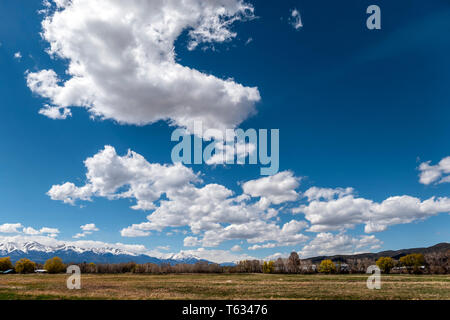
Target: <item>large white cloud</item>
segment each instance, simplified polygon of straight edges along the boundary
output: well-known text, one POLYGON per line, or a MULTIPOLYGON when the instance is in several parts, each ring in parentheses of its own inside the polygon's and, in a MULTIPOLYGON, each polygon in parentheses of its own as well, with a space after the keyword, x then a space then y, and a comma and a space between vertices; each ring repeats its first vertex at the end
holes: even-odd
POLYGON ((299 195, 296 190, 299 185, 299 178, 295 177, 291 171, 283 171, 285 172, 280 172, 272 176, 262 178, 250 181, 244 183, 242 187, 245 193, 254 197, 260 197, 262 203, 268 203, 279 204, 284 202, 297 200, 299 195))
POLYGON ((251 202, 247 196, 234 196, 233 192, 223 186, 215 184, 210 184, 200 188, 192 186, 184 188, 182 192, 176 194, 172 193, 168 196, 169 200, 161 200, 159 206, 147 218, 147 222, 136 224, 122 230, 122 236, 147 236, 151 230, 161 230, 167 227, 180 227, 189 226, 192 232, 196 237, 188 236, 184 242, 185 246, 201 246, 209 247, 216 246, 225 241, 243 239, 251 243, 257 243, 269 241, 276 241, 280 246, 300 243, 307 238, 299 231, 307 226, 307 222, 294 220, 280 227, 273 219, 279 214, 275 208, 261 208, 258 202, 251 202), (201 240, 196 236, 202 236, 201 240))
POLYGON ((5 223, 1 225, 0 226, 0 233, 18 233, 22 231, 18 230, 23 227, 22 224, 18 223, 5 223))
POLYGON ((304 194, 310 194, 308 204, 301 205, 293 210, 294 213, 303 213, 305 217, 311 224, 310 231, 317 232, 336 230, 343 230, 354 227, 359 224, 365 224, 365 232, 369 233, 383 231, 390 225, 409 223, 418 220, 425 219, 439 213, 445 213, 450 212, 450 198, 445 197, 439 198, 432 197, 432 198, 422 201, 418 198, 405 195, 390 197, 379 203, 372 200, 357 197, 351 193, 352 189, 336 189, 334 192, 329 189, 314 189, 314 192, 307 192, 304 194))
POLYGON ((18 234, 33 235, 46 235, 54 237, 61 232, 57 228, 43 227, 39 230, 32 228, 34 227, 25 227, 20 223, 5 223, 1 225, 0 226, 0 233, 5 233, 10 234, 14 233, 18 234))
MULTIPOLYGON (((215 247, 225 242, 243 240, 250 244, 252 250, 296 245, 307 240, 302 230, 308 227, 310 232, 343 231, 359 225, 365 225, 365 233, 380 232, 393 225, 409 223, 427 218, 440 213, 450 212, 450 198, 444 197, 424 200, 406 195, 391 197, 379 202, 357 196, 352 188, 340 188, 334 189, 313 187, 305 191, 302 200, 297 190, 300 179, 289 171, 284 171, 272 176, 249 181, 242 183, 243 192, 238 194, 223 185, 214 183, 206 184, 200 179, 200 173, 196 173, 182 164, 166 165, 148 162, 144 157, 130 150, 124 156, 118 155, 113 147, 107 146, 84 162, 87 169, 85 184, 78 186, 71 182, 52 186, 48 193, 52 199, 74 204, 78 201, 92 201, 96 196, 112 200, 129 199, 137 201, 131 208, 150 212, 145 221, 121 229, 121 235, 125 237, 145 237, 168 228, 189 228, 191 233, 186 235, 183 245, 191 247, 215 247), (307 221, 293 220, 282 223, 279 214, 288 210, 286 204, 294 201, 298 206, 291 210, 293 214, 303 213, 307 221)), ((76 236, 83 237, 85 232, 76 236)))
POLYGON ((445 197, 437 198, 433 197, 423 201, 418 198, 409 196, 395 196, 387 199, 380 203, 374 203, 369 214, 369 219, 364 230, 369 233, 384 230, 390 225, 409 223, 418 220, 422 220, 440 213, 450 213, 450 198, 445 197))
POLYGON ((352 237, 346 234, 319 233, 313 240, 302 248, 298 253, 303 258, 326 255, 347 254, 351 254, 372 251, 380 248, 382 242, 373 236, 374 235, 366 236, 352 237))
POLYGON ((158 200, 163 193, 178 192, 178 188, 189 186, 191 182, 200 180, 195 173, 190 169, 181 164, 169 165, 163 165, 150 163, 142 156, 130 150, 125 156, 117 155, 116 150, 110 146, 105 146, 105 148, 92 157, 85 160, 85 165, 87 169, 86 177, 87 182, 84 186, 78 187, 71 182, 67 182, 60 185, 55 185, 48 191, 48 195, 54 200, 60 200, 66 203, 74 204, 76 200, 91 200, 92 196, 105 197, 110 199, 125 198, 134 198, 138 202, 131 208, 147 210, 155 208, 154 201, 158 200))
POLYGON ((27 84, 33 92, 50 101, 39 113, 54 119, 63 119, 71 115, 69 107, 84 107, 94 116, 128 124, 145 125, 161 120, 166 120, 173 124, 191 129, 195 120, 202 121, 205 128, 234 128, 254 112, 254 105, 260 98, 258 88, 246 87, 230 79, 225 80, 182 65, 177 61, 174 45, 175 41, 184 31, 188 32, 190 50, 201 44, 227 41, 237 36, 230 28, 233 22, 253 18, 253 7, 240 0, 216 0, 212 1, 192 0, 181 1, 171 0, 97 0, 76 0, 68 1, 54 0, 58 8, 47 9, 47 14, 42 23, 42 36, 50 44, 49 53, 69 62, 64 81, 52 69, 27 73, 27 84))
POLYGON ((425 162, 420 164, 419 169, 420 173, 419 178, 420 183, 427 185, 437 182, 438 183, 450 183, 450 155, 449 157, 443 158, 438 164, 434 165, 430 165, 431 161, 425 162))
MULTIPOLYGON (((201 242, 205 247, 216 246, 227 240, 234 240, 245 239, 250 243, 262 243, 270 241, 273 241, 274 246, 291 246, 305 241, 308 237, 299 232, 306 227, 307 223, 303 221, 292 220, 281 227, 274 223, 269 223, 262 220, 257 220, 246 223, 238 224, 232 224, 224 228, 218 228, 206 231, 201 242)), ((251 249, 256 249, 260 247, 255 246, 251 249)))
MULTIPOLYGON (((198 175, 182 164, 166 165, 150 163, 142 156, 130 150, 123 156, 118 155, 113 147, 105 145, 105 148, 84 162, 87 169, 85 186, 77 186, 71 182, 52 186, 47 194, 54 200, 58 200, 71 204, 81 200, 89 201, 96 197, 103 197, 111 200, 127 198, 136 200, 136 204, 131 208, 152 211, 144 222, 132 225, 121 230, 121 235, 125 237, 138 237, 149 236, 152 231, 161 231, 166 228, 175 228, 188 226, 195 237, 189 235, 185 240, 185 246, 216 246, 225 241, 243 239, 251 243, 275 242, 277 246, 295 245, 307 239, 300 231, 308 226, 306 222, 293 220, 280 226, 276 220, 280 209, 272 207, 271 204, 280 204, 297 199, 298 195, 295 189, 298 185, 299 178, 295 177, 292 172, 282 172, 272 177, 250 181, 244 184, 244 193, 237 195, 225 186, 217 184, 203 184, 198 175), (261 204, 263 198, 267 199, 266 203, 261 204)), ((85 233, 79 233, 76 237, 83 237, 85 233)))

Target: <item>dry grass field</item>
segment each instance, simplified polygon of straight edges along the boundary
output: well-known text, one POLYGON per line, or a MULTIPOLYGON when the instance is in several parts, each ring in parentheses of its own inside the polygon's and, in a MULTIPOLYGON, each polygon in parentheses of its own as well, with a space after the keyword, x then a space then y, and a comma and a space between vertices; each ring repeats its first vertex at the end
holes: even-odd
POLYGON ((202 300, 215 299, 355 299, 443 299, 450 300, 450 275, 382 275, 382 290, 367 290, 366 285, 367 275, 290 275, 268 274, 188 274, 166 275, 148 275, 126 274, 111 275, 91 274, 82 275, 82 290, 67 290, 66 285, 67 274, 51 275, 47 274, 39 275, 0 275, 0 299, 130 299, 134 300, 143 299, 198 299, 202 300))

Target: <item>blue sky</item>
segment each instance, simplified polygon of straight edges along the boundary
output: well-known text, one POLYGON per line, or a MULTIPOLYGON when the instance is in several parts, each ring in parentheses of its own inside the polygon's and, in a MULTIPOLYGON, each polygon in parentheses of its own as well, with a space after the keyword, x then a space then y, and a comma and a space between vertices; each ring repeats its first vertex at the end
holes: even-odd
MULTIPOLYGON (((185 124, 182 119, 185 111, 176 104, 184 99, 182 79, 163 88, 161 78, 153 91, 139 100, 147 82, 141 89, 121 76, 133 68, 121 53, 121 25, 96 21, 92 25, 78 26, 77 32, 68 37, 63 31, 73 31, 70 21, 58 24, 49 37, 65 51, 66 57, 48 55, 49 40, 41 36, 43 18, 64 11, 70 16, 72 7, 57 0, 48 9, 40 0, 25 5, 9 0, 0 2, 0 132, 4 138, 0 140, 0 194, 1 201, 0 224, 22 224, 16 232, 0 233, 2 239, 32 237, 21 232, 22 228, 57 228, 59 232, 54 238, 60 241, 80 241, 72 237, 81 231, 80 226, 93 223, 99 229, 81 239, 108 243, 139 244, 162 253, 185 250, 201 256, 207 250, 223 259, 248 256, 262 258, 295 250, 305 254, 374 251, 431 245, 449 240, 449 183, 443 182, 450 169, 444 160, 450 155, 450 96, 448 89, 450 82, 449 40, 450 6, 447 1, 375 1, 381 9, 382 30, 368 30, 366 9, 372 1, 288 1, 271 6, 265 1, 248 1, 245 6, 254 8, 253 18, 239 11, 244 4, 238 1, 222 1, 229 4, 229 18, 240 17, 233 23, 217 27, 212 20, 198 22, 196 17, 187 17, 200 25, 197 29, 175 24, 183 30, 172 40, 176 56, 170 67, 180 65, 200 72, 192 82, 191 92, 198 86, 204 97, 188 96, 186 104, 209 100, 205 74, 214 76, 219 87, 228 78, 236 88, 243 85, 242 103, 227 111, 228 105, 217 102, 217 115, 209 115, 208 107, 194 105, 192 113, 221 125, 233 124, 242 128, 280 129, 280 175, 280 180, 262 180, 258 165, 185 165, 195 173, 199 173, 203 182, 193 184, 197 189, 210 184, 221 185, 238 196, 244 193, 251 196, 245 208, 271 196, 271 189, 263 187, 266 182, 280 192, 297 193, 297 198, 270 205, 279 212, 270 219, 262 218, 265 208, 245 224, 214 220, 222 229, 200 228, 200 233, 193 233, 191 225, 144 230, 151 234, 143 237, 123 237, 121 231, 133 225, 145 223, 154 210, 133 210, 137 197, 112 200, 97 190, 92 192, 90 202, 79 198, 71 204, 46 194, 51 188, 71 181, 77 188, 89 183, 83 161, 100 153, 107 145, 113 147, 117 157, 124 157, 129 149, 144 157, 148 163, 172 165, 170 154, 175 143, 170 141, 172 130, 185 124), (42 76, 41 70, 53 70, 62 84, 74 76, 67 71, 76 56, 85 67, 83 76, 95 81, 85 89, 67 89, 66 93, 45 95, 27 82, 30 75, 42 76), (209 230, 215 239, 228 227, 253 229, 252 222, 282 228, 289 221, 305 222, 283 243, 269 236, 256 243, 258 236, 226 236, 215 246, 202 240, 209 230), (71 39, 100 35, 107 51, 71 46, 71 39), (335 189, 332 198, 308 201, 303 194, 312 187, 335 189), (46 105, 63 109, 70 107, 71 116, 64 119, 52 119, 38 112, 46 105), (236 33, 222 38, 204 31, 201 23, 236 33), (365 232, 366 220, 374 221, 384 216, 382 232, 365 232), (391 207, 382 201, 395 196, 407 196, 419 199, 417 208, 404 197, 391 207), (84 95, 98 104, 91 109, 69 97, 84 95), (292 26, 292 9, 300 11, 303 27, 297 30, 292 26), (420 181, 420 174, 438 172, 440 178, 420 181), (97 87, 99 75, 105 75, 112 86, 97 87), (186 237, 196 238, 196 246, 183 246, 186 237), (290 190, 280 189, 282 178, 291 181, 290 190), (243 185, 250 180, 256 181, 249 192, 243 191, 243 185), (273 248, 249 249, 252 245, 272 244, 273 248), (172 126, 157 118, 160 114, 178 125, 172 126), (119 65, 123 72, 108 69, 109 63, 119 65), (260 98, 251 98, 252 88, 257 88, 260 98), (341 193, 336 188, 349 188, 355 191, 341 193), (344 209, 333 211, 340 200, 344 209), (326 206, 330 216, 320 216, 326 206), (246 108, 253 108, 256 113, 245 113, 246 108), (325 206, 316 213, 314 205, 325 206), (434 196, 434 203, 422 203, 434 196), (136 123, 147 118, 150 123, 136 123), (94 118, 92 109, 100 112, 94 118), (199 43, 192 49, 193 39, 199 43)), ((147 46, 146 54, 167 50, 140 39, 147 46)), ((119 8, 125 12, 146 12, 136 4, 119 8)), ((159 67, 165 60, 151 57, 148 65, 159 67)), ((83 14, 83 1, 74 1, 79 14, 83 14)), ((155 202, 156 207, 169 197, 163 193, 155 202)), ((215 89, 211 87, 211 101, 223 101, 214 97, 215 89)), ((155 1, 155 10, 163 9, 163 4, 155 1)))

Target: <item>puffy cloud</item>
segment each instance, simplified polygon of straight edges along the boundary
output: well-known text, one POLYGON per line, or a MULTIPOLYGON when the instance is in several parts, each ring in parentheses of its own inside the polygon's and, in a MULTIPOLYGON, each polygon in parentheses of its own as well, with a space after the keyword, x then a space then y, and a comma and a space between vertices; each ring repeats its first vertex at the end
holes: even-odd
POLYGON ((419 169, 420 173, 419 178, 420 183, 427 185, 437 182, 438 183, 450 183, 450 156, 445 158, 444 158, 436 165, 430 165, 431 161, 425 162, 420 164, 419 169))
POLYGON ((184 242, 185 246, 197 246, 201 244, 207 247, 216 246, 225 241, 229 240, 244 239, 251 243, 271 241, 276 241, 281 245, 287 245, 296 244, 307 239, 299 231, 307 226, 307 222, 294 220, 281 226, 269 220, 277 215, 273 213, 274 209, 261 209, 257 203, 251 204, 232 197, 232 192, 224 187, 216 184, 211 184, 201 188, 186 188, 184 193, 171 196, 169 200, 162 200, 159 207, 147 217, 148 221, 128 228, 135 230, 161 230, 166 227, 178 227, 189 226, 194 234, 203 234, 203 238, 193 237, 187 237, 184 242))
POLYGON ((43 227, 39 230, 37 230, 31 227, 25 227, 20 223, 6 223, 2 225, 0 225, 0 233, 22 233, 28 235, 41 235, 45 234, 53 236, 55 236, 61 232, 56 228, 43 227), (21 229, 23 230, 18 230, 21 229))
POLYGON ((22 55, 20 51, 18 53, 17 51, 14 55, 14 58, 18 60, 20 60, 22 57, 22 55))
POLYGON ((150 235, 150 232, 141 229, 145 228, 141 225, 137 225, 135 224, 131 226, 123 229, 121 231, 121 236, 126 237, 145 237, 150 235))
MULTIPOLYGON (((230 144, 228 138, 225 134, 221 138, 220 135, 216 135, 214 145, 215 152, 209 159, 205 159, 205 163, 209 165, 222 165, 230 162, 234 164, 234 158, 240 159, 244 159, 250 155, 257 151, 256 145, 252 143, 232 142, 234 143, 230 144)), ((207 137, 208 132, 203 132, 202 135, 205 140, 209 141, 207 137)))
POLYGON ((81 233, 77 233, 77 234, 72 237, 74 238, 83 238, 87 236, 85 235, 89 235, 93 233, 94 232, 99 231, 99 230, 94 223, 89 223, 91 224, 88 224, 80 226, 80 228, 82 231, 81 233))
POLYGON ((155 208, 153 202, 159 199, 163 193, 177 192, 176 190, 181 186, 186 186, 192 181, 197 181, 198 177, 192 170, 180 164, 168 165, 153 164, 148 162, 140 155, 129 150, 126 156, 119 156, 113 147, 109 146, 105 146, 105 148, 92 157, 85 160, 87 184, 78 188, 72 182, 67 182, 61 185, 55 185, 47 192, 52 200, 59 200, 65 203, 74 204, 76 200, 91 200, 92 196, 105 197, 112 199, 116 198, 134 198, 138 202, 131 208, 136 209, 148 210, 155 208))
POLYGON ((243 191, 247 194, 253 197, 260 197, 263 202, 278 204, 285 202, 297 200, 299 195, 295 190, 299 185, 300 178, 294 176, 294 174, 290 171, 283 171, 271 176, 249 181, 243 184, 243 191))
POLYGON ((292 221, 280 226, 272 220, 278 215, 278 210, 269 206, 273 203, 278 204, 297 199, 298 195, 295 189, 299 183, 291 172, 283 172, 271 177, 250 181, 244 184, 244 190, 253 196, 261 198, 258 202, 245 193, 235 197, 234 192, 222 185, 216 184, 196 185, 202 183, 197 174, 181 164, 169 165, 152 164, 139 154, 129 150, 126 156, 119 156, 113 147, 108 146, 84 162, 87 169, 85 186, 79 187, 70 182, 53 186, 47 194, 52 198, 72 205, 78 200, 90 200, 94 197, 104 197, 111 200, 127 198, 136 199, 137 203, 131 208, 152 211, 145 222, 134 224, 121 230, 121 235, 125 237, 142 237, 149 236, 151 230, 160 231, 169 227, 174 228, 188 226, 196 237, 187 237, 184 242, 185 246, 216 246, 226 240, 243 239, 252 243, 276 241, 279 246, 296 244, 307 239, 299 231, 307 226, 306 222, 292 221))
POLYGON ((306 258, 315 256, 358 253, 367 250, 374 250, 379 248, 382 242, 373 235, 368 236, 366 235, 355 238, 345 234, 319 233, 312 241, 303 247, 301 251, 298 252, 302 258, 306 258))
POLYGON ((56 228, 52 228, 44 227, 42 228, 41 228, 39 232, 42 234, 57 234, 61 232, 56 228))
POLYGON ((40 234, 40 231, 35 229, 31 227, 25 227, 27 228, 23 228, 22 232, 25 234, 30 235, 36 235, 40 234))
POLYGON ((445 197, 439 198, 432 197, 432 198, 422 201, 417 198, 409 196, 397 196, 388 198, 381 203, 375 203, 373 204, 369 213, 368 222, 366 223, 365 232, 370 233, 385 230, 389 225, 409 223, 418 220, 422 220, 440 213, 446 213, 450 212, 450 198, 445 197))
POLYGON ((6 223, 1 225, 0 226, 0 233, 19 233, 20 231, 18 229, 23 227, 22 224, 18 223, 6 223))
POLYGON ((182 244, 186 247, 193 247, 200 246, 201 242, 199 241, 197 237, 195 237, 189 236, 184 239, 184 244, 182 244))
POLYGON ((61 185, 56 185, 52 186, 50 190, 46 193, 51 197, 52 200, 59 200, 69 204, 74 204, 76 200, 81 200, 90 201, 93 193, 91 185, 87 185, 83 187, 77 187, 72 183, 67 182, 61 185))
POLYGON ((213 1, 191 0, 184 1, 164 0, 145 1, 133 0, 126 1, 110 0, 74 0, 70 1, 54 0, 55 8, 47 4, 45 17, 42 23, 42 36, 50 45, 48 52, 52 55, 68 61, 67 80, 62 80, 52 69, 27 73, 27 86, 36 94, 48 99, 50 104, 39 112, 54 119, 62 119, 70 115, 69 107, 82 107, 87 109, 92 116, 128 124, 143 125, 163 120, 175 125, 192 129, 193 121, 200 120, 206 128, 234 128, 255 111, 254 105, 261 99, 256 87, 246 87, 230 79, 221 79, 180 64, 176 58, 174 43, 183 32, 188 30, 189 41, 188 48, 193 49, 201 44, 210 45, 215 42, 226 42, 237 36, 231 29, 233 22, 253 18, 253 7, 240 0, 221 0, 213 1))
POLYGON ((372 202, 373 201, 361 198, 356 198, 352 195, 348 195, 337 199, 332 199, 323 201, 313 200, 309 204, 300 206, 292 211, 295 213, 301 213, 305 214, 305 218, 311 223, 310 231, 317 232, 332 230, 340 230, 353 227, 364 222, 364 214, 369 211, 372 202))
POLYGON ((242 185, 243 193, 238 195, 223 185, 213 183, 204 185, 198 174, 181 164, 165 165, 149 162, 142 156, 130 150, 123 156, 118 155, 113 147, 106 146, 84 162, 87 169, 85 185, 77 186, 70 182, 53 186, 48 193, 51 198, 73 204, 79 200, 91 201, 95 197, 103 197, 111 200, 120 199, 134 199, 137 203, 130 208, 142 210, 152 210, 145 221, 123 228, 120 233, 124 237, 145 237, 150 235, 152 231, 162 231, 167 228, 189 227, 192 234, 188 235, 183 242, 185 246, 215 247, 226 241, 244 240, 251 244, 252 250, 296 245, 308 239, 301 231, 309 226, 310 232, 342 231, 363 224, 367 233, 383 231, 389 226, 421 220, 440 213, 450 212, 450 199, 446 197, 423 200, 408 195, 391 197, 379 202, 355 196, 353 188, 341 188, 333 189, 312 187, 303 194, 307 202, 293 209, 291 213, 303 213, 309 224, 305 221, 294 220, 281 224, 278 214, 286 209, 273 206, 300 200, 297 190, 300 180, 290 171, 281 172, 275 175, 245 182, 242 185))
POLYGON ((215 184, 210 184, 200 188, 192 186, 188 186, 184 188, 177 193, 170 193, 168 196, 169 200, 161 200, 160 205, 152 214, 147 217, 148 221, 140 225, 147 230, 161 230, 166 227, 175 227, 190 226, 192 232, 196 234, 204 230, 219 229, 221 223, 237 224, 247 222, 253 219, 258 219, 261 213, 260 209, 253 205, 242 202, 238 203, 232 198, 233 192, 223 186, 215 184))
POLYGON ((237 252, 242 251, 242 247, 238 245, 236 245, 234 246, 230 249, 232 252, 237 252))
POLYGON ((308 201, 319 200, 323 199, 328 200, 330 200, 337 196, 339 198, 353 193, 354 192, 353 188, 338 188, 334 189, 330 188, 324 188, 312 187, 305 191, 303 195, 307 198, 308 198, 308 201))
POLYGON ((251 250, 265 249, 270 248, 274 248, 280 246, 275 243, 265 243, 267 244, 259 245, 254 245, 249 247, 248 249, 251 250))
POLYGON ((383 231, 390 225, 409 223, 418 220, 425 219, 436 214, 450 212, 450 199, 446 197, 440 198, 433 197, 423 201, 417 198, 409 196, 400 196, 390 197, 380 203, 375 202, 371 200, 356 197, 352 194, 342 193, 342 189, 338 189, 334 192, 330 191, 325 193, 313 192, 314 196, 309 197, 310 202, 293 210, 294 213, 304 213, 305 217, 311 224, 309 231, 318 232, 349 229, 359 224, 365 224, 365 232, 369 233, 383 231), (315 195, 322 194, 320 198, 315 195), (330 196, 322 196, 325 194, 330 196))
POLYGON ((80 228, 84 231, 92 232, 96 231, 100 231, 99 230, 94 223, 89 223, 91 224, 88 224, 80 226, 80 228))
POLYGON ((43 108, 39 110, 39 114, 46 116, 49 118, 56 120, 63 120, 72 115, 70 109, 68 108, 62 108, 45 105, 44 108, 43 108))
POLYGON ((273 254, 268 256, 263 259, 265 261, 274 261, 278 259, 279 258, 287 258, 289 255, 289 253, 283 253, 277 252, 273 254))
MULTIPOLYGON (((256 220, 247 223, 237 224, 232 224, 226 227, 206 231, 202 240, 201 239, 203 246, 208 247, 216 246, 227 240, 234 240, 245 239, 250 243, 262 243, 270 241, 275 241, 276 243, 272 246, 291 246, 306 241, 307 237, 299 232, 307 226, 307 222, 293 220, 285 224, 281 227, 274 223, 261 220, 256 220)), ((258 246, 254 246, 253 249, 259 248, 258 246)))

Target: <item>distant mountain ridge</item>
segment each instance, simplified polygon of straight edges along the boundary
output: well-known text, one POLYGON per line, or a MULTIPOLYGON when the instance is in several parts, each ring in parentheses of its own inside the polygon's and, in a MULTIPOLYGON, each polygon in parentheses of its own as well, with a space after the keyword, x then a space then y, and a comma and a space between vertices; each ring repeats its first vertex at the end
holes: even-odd
MULTIPOLYGON (((27 258, 38 263, 45 263, 45 261, 56 256, 60 257, 65 263, 88 263, 92 262, 97 264, 102 263, 121 263, 134 262, 140 264, 144 263, 165 264, 194 264, 198 262, 211 262, 183 252, 176 254, 170 254, 159 257, 154 257, 144 254, 137 254, 133 252, 111 247, 93 248, 88 249, 64 244, 53 246, 49 246, 33 241, 20 243, 11 242, 0 243, 0 257, 10 256, 12 263, 22 258, 27 258)), ((344 262, 348 259, 367 259, 375 260, 383 256, 398 259, 405 255, 413 253, 424 253, 438 252, 450 250, 450 243, 440 243, 430 247, 382 251, 377 253, 364 253, 348 255, 319 256, 303 259, 301 260, 308 260, 314 263, 319 263, 326 258, 336 262, 340 261, 344 262)), ((220 264, 223 266, 234 266, 234 262, 220 264)))
POLYGON ((141 264, 146 263, 162 264, 169 263, 173 265, 178 264, 194 264, 200 261, 210 262, 199 258, 195 256, 184 253, 176 254, 158 258, 143 254, 137 254, 132 252, 110 247, 96 248, 87 249, 65 244, 54 246, 49 246, 33 241, 22 243, 9 242, 5 243, 0 243, 0 256, 9 256, 13 262, 23 258, 27 258, 38 263, 44 263, 48 259, 57 256, 67 263, 75 263, 92 262, 97 264, 102 263, 122 263, 133 262, 141 264))
POLYGON ((450 250, 450 243, 440 243, 430 247, 393 250, 384 251, 376 253, 364 253, 349 255, 318 256, 305 259, 301 260, 308 260, 314 263, 320 263, 322 260, 329 259, 335 262, 339 261, 344 262, 348 259, 363 259, 367 258, 372 260, 376 260, 381 257, 390 257, 397 260, 401 257, 408 254, 419 253, 425 254, 426 253, 438 252, 450 250))

